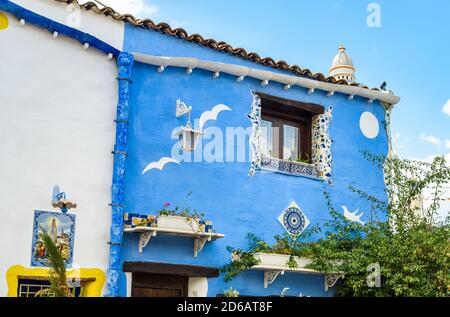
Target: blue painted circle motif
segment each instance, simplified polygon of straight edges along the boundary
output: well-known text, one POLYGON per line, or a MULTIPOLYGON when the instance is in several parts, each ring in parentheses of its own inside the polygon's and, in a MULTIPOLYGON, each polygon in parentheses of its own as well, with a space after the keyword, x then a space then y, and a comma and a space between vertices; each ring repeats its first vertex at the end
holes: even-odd
POLYGON ((283 216, 283 222, 286 229, 290 234, 297 235, 301 234, 304 229, 306 221, 305 222, 305 217, 301 210, 295 207, 289 207, 285 212, 283 216))

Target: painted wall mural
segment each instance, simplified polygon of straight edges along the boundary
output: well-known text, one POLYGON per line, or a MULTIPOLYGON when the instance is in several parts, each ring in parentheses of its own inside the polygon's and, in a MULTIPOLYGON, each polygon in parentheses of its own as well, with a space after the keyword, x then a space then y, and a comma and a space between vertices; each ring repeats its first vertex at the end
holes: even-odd
POLYGON ((149 171, 153 169, 157 169, 161 171, 164 169, 165 165, 170 163, 174 163, 179 165, 180 163, 174 159, 170 157, 163 157, 158 161, 156 162, 152 162, 146 166, 142 173, 142 175, 149 171))
MULTIPOLYGON (((179 118, 187 114, 188 118, 186 126, 177 128, 172 131, 171 135, 180 135, 179 142, 175 145, 179 145, 183 151, 187 151, 186 147, 189 147, 189 151, 194 151, 198 140, 193 141, 194 138, 202 137, 204 128, 207 122, 212 121, 217 121, 220 113, 224 111, 231 111, 231 108, 223 104, 217 104, 210 110, 204 111, 196 121, 198 122, 198 129, 192 126, 190 117, 191 115, 192 107, 187 105, 179 99, 176 100, 176 118, 179 118), (189 137, 193 140, 189 140, 187 141, 184 139, 189 137), (186 145, 183 146, 184 143, 189 143, 186 145), (194 136, 190 134, 197 134, 194 136)), ((178 160, 172 157, 162 157, 157 161, 151 162, 146 166, 142 172, 143 175, 151 170, 156 169, 162 171, 167 164, 172 163, 180 165, 182 160, 178 160)))
POLYGON ((75 215, 71 214, 65 214, 57 212, 41 211, 38 210, 34 212, 33 237, 31 263, 32 266, 45 267, 49 267, 50 265, 47 251, 44 243, 42 239, 42 230, 45 230, 49 234, 61 253, 68 267, 72 266, 75 226, 75 215))
POLYGON ((329 184, 332 184, 331 173, 333 162, 331 147, 333 141, 330 136, 329 131, 329 127, 331 123, 333 114, 333 106, 329 106, 329 108, 323 114, 315 116, 312 123, 312 161, 314 165, 318 167, 319 172, 319 176, 324 178, 329 184))
POLYGON ((361 217, 362 217, 364 213, 362 212, 358 216, 359 208, 355 211, 354 212, 350 212, 346 206, 341 206, 344 211, 344 217, 348 220, 352 222, 357 222, 363 225, 365 224, 365 223, 361 221, 361 217))
POLYGON ((223 104, 219 104, 215 106, 211 109, 211 110, 203 112, 200 117, 199 120, 199 129, 202 130, 207 122, 212 120, 215 121, 218 119, 218 115, 223 111, 231 111, 231 109, 227 106, 223 104))

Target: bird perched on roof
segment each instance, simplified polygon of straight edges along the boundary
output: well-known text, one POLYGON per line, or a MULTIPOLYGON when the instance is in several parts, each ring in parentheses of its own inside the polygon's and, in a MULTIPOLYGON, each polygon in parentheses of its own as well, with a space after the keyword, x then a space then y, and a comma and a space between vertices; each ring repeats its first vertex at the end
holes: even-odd
POLYGON ((385 80, 381 85, 380 88, 382 91, 386 91, 386 88, 387 84, 385 80))

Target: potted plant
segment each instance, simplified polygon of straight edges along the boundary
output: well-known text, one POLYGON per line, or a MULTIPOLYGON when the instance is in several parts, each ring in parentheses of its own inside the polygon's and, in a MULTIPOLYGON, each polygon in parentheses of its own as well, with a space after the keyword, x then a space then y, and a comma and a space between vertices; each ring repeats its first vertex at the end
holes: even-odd
POLYGON ((294 269, 295 268, 303 268, 312 262, 311 260, 297 256, 283 254, 269 253, 253 253, 254 257, 260 262, 260 265, 266 266, 270 266, 289 269, 288 268, 294 269))
POLYGON ((174 209, 168 209, 171 205, 170 203, 166 202, 163 209, 158 212, 157 220, 157 224, 158 228, 169 228, 181 230, 192 230, 196 232, 206 232, 206 221, 203 220, 204 215, 195 212, 191 212, 188 208, 181 210, 177 207, 174 209))

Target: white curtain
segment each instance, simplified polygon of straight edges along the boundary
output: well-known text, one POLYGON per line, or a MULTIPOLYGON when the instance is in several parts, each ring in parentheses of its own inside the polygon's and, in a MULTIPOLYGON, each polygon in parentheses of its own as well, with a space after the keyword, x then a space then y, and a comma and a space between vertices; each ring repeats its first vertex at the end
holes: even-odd
POLYGON ((272 147, 273 141, 273 126, 272 122, 264 120, 261 120, 261 149, 262 153, 266 155, 271 156, 273 155, 273 145, 272 147))
POLYGON ((299 157, 299 151, 298 147, 299 141, 299 128, 288 125, 284 125, 283 131, 284 135, 283 146, 283 159, 286 160, 291 160, 296 161, 299 157))

